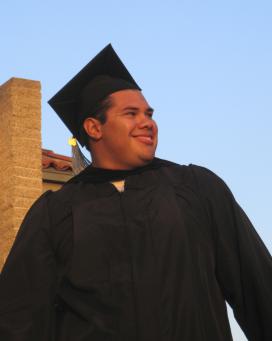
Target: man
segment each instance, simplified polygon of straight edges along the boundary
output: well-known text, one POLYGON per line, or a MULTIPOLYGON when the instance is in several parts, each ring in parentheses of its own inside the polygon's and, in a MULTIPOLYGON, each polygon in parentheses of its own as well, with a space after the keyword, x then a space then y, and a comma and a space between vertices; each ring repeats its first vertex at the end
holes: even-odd
POLYGON ((23 223, 2 273, 0 283, 0 339, 4 341, 109 341, 228 341, 232 339, 228 321, 225 300, 231 305, 238 322, 250 341, 272 341, 272 262, 271 257, 246 216, 223 181, 207 169, 193 165, 182 166, 154 157, 157 143, 157 126, 152 116, 153 110, 142 94, 140 89, 110 45, 99 54, 56 95, 49 102, 80 143, 90 150, 93 163, 56 192, 47 192, 32 206, 23 223))

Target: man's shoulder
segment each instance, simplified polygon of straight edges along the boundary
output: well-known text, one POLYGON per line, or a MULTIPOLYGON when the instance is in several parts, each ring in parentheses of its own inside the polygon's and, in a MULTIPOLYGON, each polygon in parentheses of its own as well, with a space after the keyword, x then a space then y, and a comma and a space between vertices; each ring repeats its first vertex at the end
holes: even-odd
POLYGON ((209 169, 200 165, 192 164, 194 163, 186 164, 181 164, 171 161, 157 158, 158 162, 165 167, 161 167, 162 171, 165 171, 173 176, 176 176, 183 179, 186 178, 189 180, 195 181, 198 177, 199 179, 204 178, 218 178, 218 176, 213 172, 209 169))
POLYGON ((191 163, 187 165, 183 164, 179 164, 171 161, 165 160, 159 160, 164 163, 168 167, 162 167, 161 170, 173 183, 183 185, 187 185, 197 191, 204 192, 211 192, 214 190, 228 190, 228 188, 224 181, 213 171, 203 166, 191 163))
POLYGON ((90 196, 90 193, 94 190, 92 184, 82 183, 65 183, 61 188, 56 191, 50 191, 49 198, 49 204, 70 206, 78 202, 84 196, 84 192, 85 194, 90 196))
POLYGON ((73 183, 65 184, 59 189, 55 191, 50 190, 42 194, 42 196, 38 199, 34 205, 35 207, 40 201, 47 210, 53 224, 57 224, 58 222, 63 220, 66 216, 71 215, 72 210, 72 206, 79 201, 82 194, 88 186, 83 184, 73 183))

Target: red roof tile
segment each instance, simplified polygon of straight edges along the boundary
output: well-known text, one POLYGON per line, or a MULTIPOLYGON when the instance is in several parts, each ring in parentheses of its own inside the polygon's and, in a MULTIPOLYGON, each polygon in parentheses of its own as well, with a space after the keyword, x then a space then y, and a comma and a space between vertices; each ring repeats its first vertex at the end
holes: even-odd
POLYGON ((42 149, 42 168, 45 169, 51 167, 55 168, 56 170, 61 171, 72 170, 72 158, 70 157, 54 153, 53 151, 45 149, 42 149))

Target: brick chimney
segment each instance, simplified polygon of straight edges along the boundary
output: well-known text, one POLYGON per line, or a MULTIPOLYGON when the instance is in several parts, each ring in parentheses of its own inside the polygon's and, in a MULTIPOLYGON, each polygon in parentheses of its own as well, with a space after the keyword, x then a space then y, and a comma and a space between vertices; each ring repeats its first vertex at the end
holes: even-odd
POLYGON ((34 201, 42 192, 41 147, 41 89, 40 82, 29 80, 16 78, 12 78, 0 87, 0 195, 0 270, 4 262, 20 225, 27 211, 34 201))

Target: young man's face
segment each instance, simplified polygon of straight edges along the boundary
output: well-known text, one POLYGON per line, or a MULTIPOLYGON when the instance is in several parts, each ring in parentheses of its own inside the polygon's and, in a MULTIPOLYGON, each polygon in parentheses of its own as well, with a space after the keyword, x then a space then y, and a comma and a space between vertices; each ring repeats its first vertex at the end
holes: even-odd
POLYGON ((157 126, 152 117, 153 110, 149 105, 140 91, 136 90, 123 90, 112 94, 110 97, 112 101, 112 105, 106 114, 106 123, 101 126, 102 136, 100 140, 100 153, 99 158, 107 168, 116 169, 132 169, 136 167, 142 166, 150 162, 154 157, 157 144, 157 138, 158 131, 157 126))

